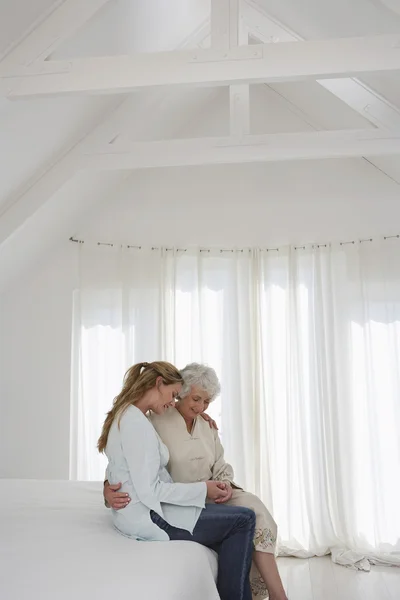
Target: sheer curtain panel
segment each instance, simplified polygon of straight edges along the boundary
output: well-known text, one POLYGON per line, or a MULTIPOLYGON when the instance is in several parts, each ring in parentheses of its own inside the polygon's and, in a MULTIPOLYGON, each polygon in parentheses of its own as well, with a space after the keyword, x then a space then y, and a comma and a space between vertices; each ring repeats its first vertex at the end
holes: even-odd
POLYGON ((105 465, 95 448, 104 416, 120 388, 124 370, 135 362, 165 359, 181 367, 192 361, 205 362, 214 367, 222 380, 223 393, 210 409, 219 423, 227 457, 234 466, 238 482, 261 497, 280 525, 280 553, 304 556, 331 552, 335 561, 367 569, 371 560, 400 565, 400 242, 395 238, 382 241, 270 250, 248 249, 242 251, 143 249, 80 245, 80 286, 74 297, 73 368, 71 446, 71 479, 102 479, 105 465))

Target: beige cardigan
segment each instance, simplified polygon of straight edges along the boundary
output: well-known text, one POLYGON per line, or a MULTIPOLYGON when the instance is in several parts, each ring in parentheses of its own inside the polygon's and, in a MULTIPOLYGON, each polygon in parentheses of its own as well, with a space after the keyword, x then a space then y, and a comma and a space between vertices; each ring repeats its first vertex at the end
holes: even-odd
POLYGON ((224 450, 217 431, 209 427, 209 423, 200 417, 195 420, 192 432, 188 433, 185 421, 176 408, 170 408, 162 415, 151 414, 149 419, 165 444, 168 448, 170 457, 167 467, 174 482, 191 483, 210 480, 226 481, 236 486, 233 481, 234 473, 231 465, 224 460, 224 450))

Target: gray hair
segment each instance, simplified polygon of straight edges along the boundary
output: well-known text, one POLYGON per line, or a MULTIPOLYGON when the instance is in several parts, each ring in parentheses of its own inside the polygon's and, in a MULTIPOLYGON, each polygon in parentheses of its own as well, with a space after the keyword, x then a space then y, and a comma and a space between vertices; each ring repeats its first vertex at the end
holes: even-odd
POLYGON ((182 399, 189 395, 192 386, 198 386, 208 394, 212 402, 220 393, 221 389, 219 380, 214 369, 203 364, 196 363, 192 363, 185 366, 180 372, 183 379, 182 389, 179 395, 182 399))

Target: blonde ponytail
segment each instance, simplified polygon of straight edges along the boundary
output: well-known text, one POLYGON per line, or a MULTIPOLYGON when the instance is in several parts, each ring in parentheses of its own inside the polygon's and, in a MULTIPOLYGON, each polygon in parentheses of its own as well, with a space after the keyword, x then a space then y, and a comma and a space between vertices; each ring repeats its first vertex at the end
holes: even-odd
POLYGON ((145 393, 156 385, 157 378, 161 376, 166 385, 182 382, 182 377, 178 369, 168 362, 158 361, 151 363, 143 362, 134 365, 127 370, 124 377, 121 393, 114 399, 112 409, 107 413, 97 445, 98 451, 103 453, 106 448, 109 432, 113 423, 116 418, 120 419, 129 406, 135 404, 145 393))

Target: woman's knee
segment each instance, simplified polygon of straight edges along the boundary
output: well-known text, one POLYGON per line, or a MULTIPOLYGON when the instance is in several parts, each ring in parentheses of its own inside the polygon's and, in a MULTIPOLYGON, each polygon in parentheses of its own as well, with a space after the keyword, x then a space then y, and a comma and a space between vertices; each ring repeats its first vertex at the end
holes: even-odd
POLYGON ((249 507, 253 509, 255 513, 257 522, 267 523, 270 530, 276 537, 277 533, 277 525, 275 521, 265 505, 258 496, 252 495, 254 494, 249 494, 247 499, 249 507))
POLYGON ((247 524, 251 527, 255 528, 256 520, 256 515, 253 509, 245 507, 237 507, 236 506, 237 510, 238 519, 247 524))

